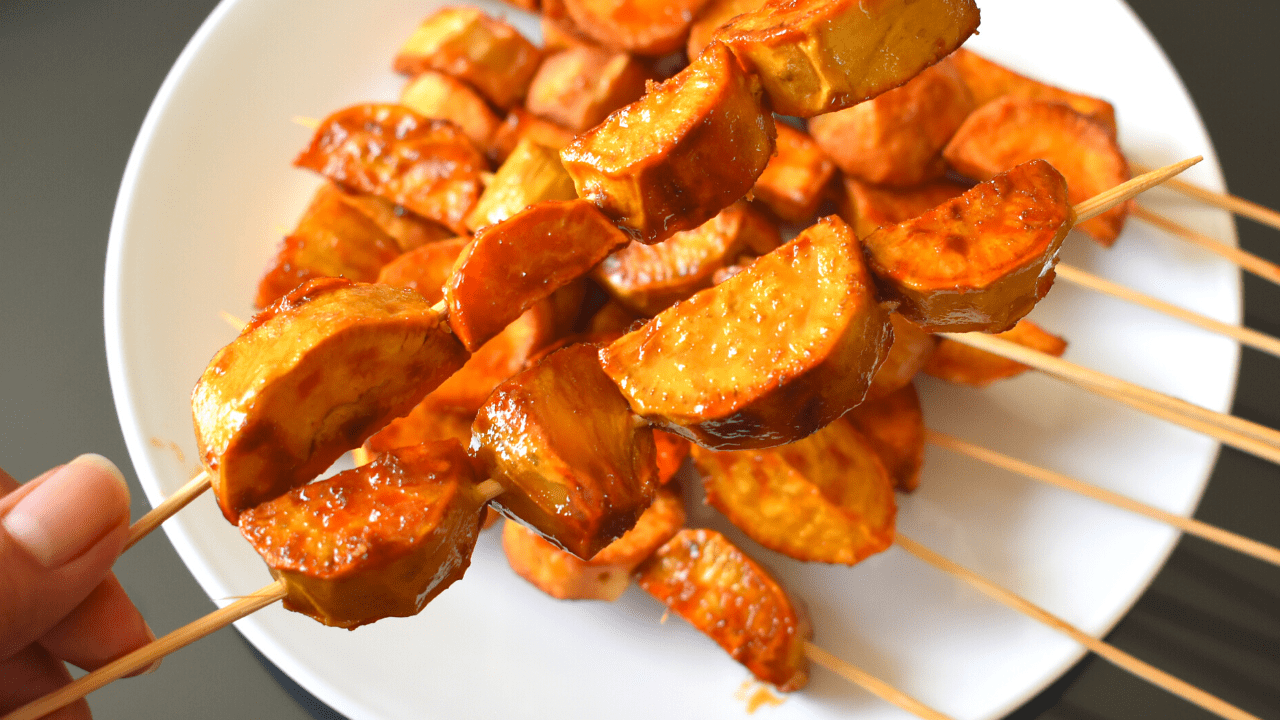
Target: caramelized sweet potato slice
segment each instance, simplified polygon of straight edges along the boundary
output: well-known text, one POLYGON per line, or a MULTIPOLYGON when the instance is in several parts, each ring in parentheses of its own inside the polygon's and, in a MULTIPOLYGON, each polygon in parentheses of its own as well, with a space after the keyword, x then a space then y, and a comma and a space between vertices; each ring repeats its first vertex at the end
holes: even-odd
POLYGON ((695 229, 677 233, 665 241, 655 245, 633 243, 604 258, 592 275, 616 300, 639 315, 651 316, 702 289, 711 286, 714 272, 733 261, 748 247, 761 248, 765 253, 782 243, 778 229, 745 202, 739 202, 722 211, 712 219, 695 229))
POLYGON ((785 692, 799 690, 808 683, 809 667, 803 643, 812 637, 812 629, 806 613, 766 571, 717 532, 704 529, 686 529, 679 532, 638 569, 637 581, 640 586, 718 644, 762 681, 770 683, 785 692))
POLYGON ((858 237, 865 238, 880 228, 894 225, 914 218, 963 193, 969 187, 947 179, 939 180, 911 188, 896 188, 872 185, 847 176, 843 180, 845 195, 840 211, 843 217, 853 226, 858 237))
POLYGON ((541 60, 541 52, 513 27, 474 8, 466 7, 446 7, 426 18, 401 48, 394 60, 394 68, 398 72, 412 76, 427 70, 436 70, 463 80, 477 89, 498 107, 508 109, 518 104, 524 96, 541 60))
POLYGON ((538 364, 498 386, 476 417, 470 451, 489 475, 507 489, 493 503, 499 511, 530 526, 553 543, 583 559, 589 559, 634 526, 641 513, 651 504, 657 485, 656 453, 651 428, 638 426, 625 401, 599 367, 597 345, 575 345, 546 356, 538 364))
POLYGON ((846 174, 872 183, 899 186, 912 186, 942 177, 947 171, 941 152, 976 106, 968 89, 955 67, 944 57, 939 63, 924 70, 904 85, 850 108, 812 118, 808 127, 814 139, 846 174))
POLYGON ((454 439, 466 446, 470 443, 472 425, 475 416, 474 412, 462 410, 439 403, 428 395, 406 415, 392 420, 388 425, 368 439, 363 446, 366 451, 377 453, 427 442, 454 439))
POLYGON ((286 237, 259 284, 255 300, 255 307, 264 308, 308 279, 320 277, 345 277, 355 281, 368 282, 376 279, 380 268, 400 255, 399 245, 366 216, 342 201, 342 192, 326 181, 318 189, 292 234, 286 237))
POLYGON ((407 252, 427 244, 453 237, 453 231, 438 223, 427 219, 409 211, 403 207, 381 197, 338 188, 340 192, 340 199, 351 207, 361 212, 395 240, 402 252, 407 252))
POLYGON ((629 585, 632 570, 678 532, 686 520, 681 497, 675 492, 664 488, 657 491, 652 505, 642 513, 635 526, 588 561, 584 561, 558 548, 521 524, 510 520, 505 523, 503 534, 503 547, 510 565, 516 573, 544 592, 558 599, 591 599, 613 601, 619 598, 629 585))
POLYGON ((556 148, 540 145, 527 138, 519 142, 490 181, 475 207, 466 220, 467 227, 473 232, 502 221, 535 203, 547 200, 572 200, 577 198, 572 179, 563 168, 556 148))
MULTIPOLYGON (((1128 164, 1115 139, 1105 126, 1062 103, 1005 96, 982 106, 968 118, 944 151, 945 159, 960 173, 982 180, 1031 159, 1042 159, 1052 164, 1067 178, 1070 202, 1075 205, 1131 178, 1128 164)), ((1080 228, 1105 247, 1112 245, 1122 231, 1131 203, 1123 203, 1103 214, 1080 224, 1080 228)))
POLYGON ((937 344, 937 338, 897 313, 892 313, 890 317, 894 338, 887 357, 874 376, 867 394, 867 401, 886 396, 911 383, 916 374, 922 370, 932 355, 937 344))
POLYGON ((701 10, 690 27, 686 50, 688 59, 695 59, 711 43, 714 33, 729 21, 741 14, 757 10, 764 4, 765 0, 710 0, 701 10))
POLYGON ((657 457, 658 480, 660 484, 668 484, 678 472, 684 461, 690 454, 692 445, 689 441, 677 435, 656 429, 654 435, 657 457))
POLYGON ((777 123, 777 151, 755 183, 752 192, 756 199, 765 205, 782 220, 794 223, 808 222, 814 215, 836 168, 832 160, 808 134, 783 123, 777 123))
POLYGON ((383 267, 376 281, 380 283, 411 290, 418 293, 432 305, 444 298, 444 286, 452 275, 453 266, 469 241, 464 236, 426 245, 400 256, 383 267))
MULTIPOLYGON (((978 387, 985 387, 995 381, 1015 376, 1029 369, 1024 365, 943 337, 939 343, 937 350, 922 370, 928 374, 950 382, 978 387)), ((1044 330, 1033 322, 1024 318, 1011 329, 997 336, 1060 358, 1068 345, 1065 340, 1044 330)))
POLYGON ((371 463, 306 486, 245 511, 238 522, 241 531, 287 588, 285 608, 306 614, 326 625, 351 629, 387 617, 415 616, 427 603, 464 574, 476 542, 484 506, 468 457, 455 440, 403 448, 381 455, 371 463))
POLYGON ((874 449, 892 479, 894 487, 899 491, 910 492, 917 489, 924 456, 925 428, 918 393, 913 383, 909 382, 890 394, 867 400, 844 417, 858 429, 874 449))
POLYGON ((1059 248, 1075 218, 1067 200, 1066 180, 1049 164, 1036 159, 1016 167, 911 220, 879 230, 864 239, 869 265, 883 295, 899 302, 898 312, 927 331, 969 331, 1000 332, 1008 329, 1037 303, 1051 287, 1059 248))
POLYGON ((601 355, 604 369, 619 387, 637 414, 713 450, 776 446, 806 437, 862 401, 872 377, 888 352, 892 333, 887 311, 878 303, 857 242, 846 224, 833 216, 824 219, 728 280, 677 304, 609 346, 601 355))
POLYGON ((619 337, 630 329, 639 317, 611 298, 592 315, 586 330, 587 333, 616 333, 615 337, 619 337))
POLYGON ((539 202, 499 223, 481 229, 459 258, 445 292, 449 310, 449 324, 465 346, 473 351, 497 334, 509 323, 540 300, 583 274, 628 240, 594 206, 583 200, 539 202))
POLYGON ((526 104, 529 111, 576 132, 582 132, 598 124, 611 112, 640 98, 644 94, 646 81, 653 77, 648 68, 635 57, 625 52, 613 52, 600 48, 579 45, 549 55, 541 65, 531 84, 526 104))
POLYGON ((527 138, 538 144, 560 150, 569 144, 575 137, 574 133, 551 122, 537 117, 517 107, 511 111, 496 131, 489 149, 489 156, 497 162, 504 162, 520 141, 527 138))
POLYGON ((429 304, 415 293, 378 284, 356 284, 342 279, 328 278, 308 282, 257 315, 236 339, 216 354, 193 390, 192 404, 198 449, 223 514, 234 523, 241 512, 313 479, 345 452, 357 446, 392 419, 409 411, 419 400, 462 366, 467 354, 429 304))
POLYGON ((804 118, 847 108, 901 85, 960 46, 978 28, 979 12, 973 0, 769 0, 758 9, 734 18, 713 36, 713 40, 725 43, 750 71, 759 75, 775 112, 804 118))
POLYGON ((456 125, 444 120, 429 120, 400 105, 366 104, 353 106, 332 114, 320 124, 309 146, 294 161, 295 166, 309 168, 350 189, 383 197, 429 219, 439 222, 460 233, 466 231, 462 221, 476 201, 481 189, 479 173, 487 169, 486 161, 456 125))
POLYGON ((401 92, 400 103, 427 118, 448 120, 460 128, 478 149, 485 150, 489 147, 493 136, 501 122, 482 97, 467 84, 455 78, 436 71, 427 70, 414 77, 401 92))
POLYGON ((684 44, 693 18, 708 0, 563 0, 563 5, 576 28, 601 45, 642 55, 659 56, 679 50, 684 44))
POLYGON ((1003 96, 1010 95, 1023 98, 1046 100, 1066 103, 1078 112, 1097 121, 1109 130, 1112 136, 1116 135, 1115 111, 1111 103, 1099 98, 1072 92, 1026 77, 962 47, 949 56, 972 93, 977 107, 1003 96))
POLYGON ((743 72, 724 46, 712 47, 672 79, 652 87, 642 99, 616 112, 562 150, 561 157, 581 197, 594 203, 635 240, 650 244, 664 240, 676 232, 697 227, 746 194, 762 172, 774 150, 775 131, 772 116, 760 106, 759 80, 743 72))

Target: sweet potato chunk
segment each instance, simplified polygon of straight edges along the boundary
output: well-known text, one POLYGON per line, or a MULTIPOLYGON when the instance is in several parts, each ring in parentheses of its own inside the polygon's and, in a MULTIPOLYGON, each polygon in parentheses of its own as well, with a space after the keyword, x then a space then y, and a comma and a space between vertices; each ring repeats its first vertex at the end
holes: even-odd
POLYGON ((878 303, 857 242, 847 225, 832 215, 722 283, 673 306, 611 345, 600 355, 606 372, 617 384, 637 414, 713 450, 777 446, 806 437, 862 401, 872 377, 888 352, 892 333, 887 311, 878 303))
POLYGON ((610 299, 593 314, 586 329, 586 333, 615 333, 615 339, 628 331, 639 318, 615 300, 610 299))
POLYGON ((634 526, 641 513, 651 504, 657 485, 656 453, 651 428, 638 426, 625 401, 600 368, 597 345, 573 345, 543 358, 538 364, 500 385, 481 409, 474 424, 470 452, 507 491, 493 501, 499 511, 530 526, 553 543, 583 559, 589 559, 634 526))
POLYGON ((448 120, 458 126, 479 150, 486 150, 489 146, 493 135, 501 122, 482 97, 467 84, 443 73, 427 70, 414 77, 401 92, 400 103, 425 117, 448 120))
POLYGON ((458 78, 476 88, 498 107, 508 109, 518 104, 524 96, 541 59, 541 51, 510 25, 487 15, 478 9, 467 7, 446 7, 427 17, 401 48, 394 61, 395 71, 414 76, 426 70, 436 70, 458 78))
POLYGON ((576 132, 582 132, 600 123, 609 113, 640 98, 644 94, 646 81, 652 76, 645 65, 626 52, 611 52, 605 49, 579 45, 548 56, 540 67, 531 84, 526 106, 529 111, 576 132))
POLYGON ((520 141, 527 138, 538 144, 560 150, 569 144, 575 137, 574 133, 551 122, 537 117, 517 107, 511 111, 495 133, 489 151, 489 156, 498 162, 504 162, 520 141))
POLYGON ((899 186, 912 186, 944 176, 947 168, 940 153, 976 106, 959 73, 946 57, 938 63, 924 70, 904 85, 850 108, 812 118, 809 127, 814 139, 846 174, 872 183, 899 186))
POLYGON ((637 581, 640 586, 718 644, 762 681, 770 683, 785 692, 799 690, 808 683, 809 665, 804 650, 804 641, 812 637, 812 629, 806 613, 766 571, 717 532, 704 529, 686 529, 679 532, 638 569, 637 581))
POLYGON ((665 485, 670 482, 674 477, 691 451, 691 442, 677 435, 655 429, 654 436, 657 454, 658 482, 665 485))
POLYGON ((708 0, 563 0, 564 7, 576 27, 596 42, 606 47, 649 56, 660 56, 680 49, 685 41, 693 18, 708 0))
POLYGON ((449 308, 449 324, 465 346, 474 351, 535 303, 582 275, 616 249, 626 244, 627 238, 591 204, 582 200, 539 202, 499 223, 481 229, 459 258, 444 294, 449 308))
POLYGON ((899 491, 910 492, 918 487, 920 470, 923 464, 925 439, 925 428, 918 393, 913 383, 908 383, 889 394, 867 400, 844 417, 860 431, 876 452, 892 479, 894 487, 899 491))
POLYGON ((714 33, 736 16, 759 9, 766 0, 710 0, 702 9, 690 27, 686 50, 688 59, 695 59, 711 43, 714 33))
POLYGON ((1072 92, 1026 77, 962 47, 950 56, 961 76, 973 94, 974 101, 979 107, 1002 96, 1010 95, 1023 98, 1046 100, 1066 103, 1078 112, 1097 121, 1109 130, 1112 136, 1116 135, 1115 111, 1111 103, 1099 98, 1072 92))
POLYGON ((367 440, 363 446, 366 451, 377 453, 426 442, 453 439, 465 445, 470 444, 471 428, 475 416, 474 412, 458 409, 436 402, 429 394, 405 416, 393 420, 367 440))
POLYGON ((295 166, 309 168, 350 189, 383 197, 429 219, 437 221, 460 233, 466 232, 462 221, 476 201, 481 189, 479 173, 488 169, 486 161, 456 125, 444 120, 429 120, 402 105, 366 104, 353 106, 332 114, 320 124, 309 146, 294 161, 295 166))
POLYGON ((872 185, 847 176, 843 180, 845 196, 840 209, 842 216, 853 226, 858 237, 865 238, 880 228, 894 225, 914 218, 963 193, 969 186, 945 179, 939 180, 911 188, 896 188, 872 185))
POLYGON ((268 564, 274 577, 284 581, 287 589, 285 608, 308 615, 324 624, 351 629, 387 617, 412 616, 466 572, 478 534, 484 505, 467 455, 455 440, 399 449, 379 456, 371 463, 293 491, 244 512, 239 519, 240 530, 268 564))
POLYGON ((577 197, 572 179, 563 168, 556 148, 540 145, 526 137, 515 147, 490 182, 466 221, 467 227, 473 232, 502 221, 536 203, 546 200, 573 200, 577 197))
POLYGON ((892 313, 890 317, 894 338, 887 357, 874 376, 867 394, 867 401, 886 396, 911 383, 916 374, 921 371, 932 355, 937 344, 937 338, 897 313, 892 313))
POLYGON ((642 513, 635 526, 588 561, 584 561, 556 547, 531 530, 509 519, 503 529, 503 548, 513 571, 548 594, 559 599, 593 599, 611 601, 618 599, 629 585, 632 571, 677 532, 684 524, 685 514, 681 498, 676 492, 664 488, 658 490, 652 505, 642 513))
POLYGON ((633 239, 649 244, 662 241, 674 233, 699 226, 748 192, 773 154, 775 131, 772 116, 760 106, 759 80, 743 72, 726 49, 716 45, 674 77, 652 88, 642 99, 610 115, 604 122, 582 135, 561 151, 565 167, 573 179, 579 196, 596 204, 633 239))
POLYGON ((378 276, 378 282, 416 292, 433 305, 444 298, 443 287, 452 275, 453 265, 470 240, 460 237, 425 245, 413 251, 403 254, 383 267, 378 276))
POLYGON ((765 205, 782 220, 794 223, 808 222, 814 215, 831 178, 835 173, 835 165, 831 159, 808 134, 783 123, 777 123, 777 150, 756 182, 752 191, 756 199, 765 205))
MULTIPOLYGON (((961 173, 982 180, 1031 159, 1042 159, 1052 164, 1067 178, 1070 202, 1074 205, 1130 179, 1130 171, 1126 159, 1107 128, 1063 103, 1006 96, 989 103, 971 114, 943 152, 946 160, 961 173)), ((1131 203, 1123 203, 1101 215, 1080 224, 1080 228, 1105 247, 1112 245, 1122 231, 1131 203)))
POLYGON ((1066 181, 1049 163, 1036 160, 1020 165, 911 220, 879 230, 864 239, 869 265, 883 295, 899 302, 898 312, 927 331, 1000 332, 1010 328, 1036 304, 1050 288, 1059 249, 1075 218, 1067 202, 1066 181))
POLYGON ((745 203, 740 201, 697 228, 677 233, 665 241, 655 245, 633 243, 605 258, 593 273, 593 277, 619 302, 639 315, 651 316, 702 289, 711 286, 714 272, 733 261, 748 247, 765 253, 782 243, 776 227, 745 203))
MULTIPOLYGON (((925 365, 923 371, 930 375, 950 382, 978 387, 985 387, 995 381, 1015 376, 1029 369, 1024 365, 963 344, 946 338, 942 338, 935 353, 925 365)), ((1049 333, 1034 323, 1024 318, 1010 330, 997 335, 1002 338, 1060 358, 1065 351, 1067 344, 1063 338, 1049 333)))
POLYGON ((960 46, 978 28, 979 12, 973 0, 770 0, 758 9, 734 18, 713 36, 713 40, 725 43, 746 66, 760 77, 775 112, 804 118, 847 108, 901 85, 960 46))
POLYGON ((264 308, 308 279, 320 277, 345 277, 351 280, 365 282, 375 280, 381 267, 401 254, 398 244, 375 223, 341 200, 342 192, 328 182, 320 186, 293 233, 287 236, 259 284, 255 301, 255 307, 264 308))
POLYGON ((377 284, 357 284, 343 279, 327 278, 308 282, 257 315, 235 340, 216 354, 193 390, 192 405, 198 449, 223 514, 233 523, 242 511, 310 481, 351 448, 356 447, 393 418, 408 412, 419 400, 462 366, 467 354, 428 303, 415 293, 377 284))
POLYGON ((408 252, 426 244, 453 237, 455 233, 441 224, 427 219, 409 211, 403 207, 381 197, 338 188, 340 192, 340 199, 351 207, 361 212, 395 240, 402 252, 408 252))

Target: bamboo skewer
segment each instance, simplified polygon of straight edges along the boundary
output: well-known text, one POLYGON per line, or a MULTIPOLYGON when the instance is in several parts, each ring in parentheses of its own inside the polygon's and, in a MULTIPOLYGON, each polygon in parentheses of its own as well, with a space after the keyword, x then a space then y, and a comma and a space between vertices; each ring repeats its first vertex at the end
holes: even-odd
POLYGON ((1233 262, 1245 270, 1271 282, 1280 284, 1280 265, 1225 243, 1166 218, 1139 205, 1132 208, 1131 215, 1136 218, 1233 262))
POLYGON ((856 684, 875 695, 925 720, 953 720, 948 716, 933 709, 885 682, 869 674, 857 667, 835 656, 809 641, 804 642, 805 655, 812 661, 856 684))
MULTIPOLYGON (((1169 187, 1183 194, 1209 204, 1248 218, 1265 225, 1280 229, 1280 213, 1261 205, 1229 194, 1208 190, 1183 180, 1168 182, 1169 187)), ((1135 165, 1135 169, 1143 169, 1135 165)))
POLYGON ((211 477, 206 470, 203 470, 184 485, 130 526, 128 538, 121 552, 124 552, 205 491, 211 487, 211 477))

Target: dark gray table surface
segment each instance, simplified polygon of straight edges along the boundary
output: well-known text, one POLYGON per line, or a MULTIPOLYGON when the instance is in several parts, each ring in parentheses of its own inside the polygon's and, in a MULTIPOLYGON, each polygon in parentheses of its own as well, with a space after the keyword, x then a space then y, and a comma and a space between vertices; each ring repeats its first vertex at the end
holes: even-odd
MULTIPOLYGON (((102 324, 102 283, 108 227, 122 170, 145 112, 174 59, 215 3, 211 0, 66 0, 58 2, 0 0, 0 349, 0 465, 21 480, 88 450, 115 458, 133 483, 135 518, 148 508, 131 468, 114 410, 106 370, 102 324)), ((1264 718, 1280 718, 1280 571, 1197 540, 1184 538, 1150 589, 1108 638, 1117 645, 1264 718)), ((1232 192, 1279 208, 1280 100, 1275 32, 1280 25, 1280 4, 1256 0, 1130 0, 1180 71, 1213 136, 1232 192)), ((334 716, 274 673, 234 631, 224 630, 166 659, 159 673, 110 685, 90 698, 98 718, 330 717, 334 716)), ((1096 659, 1087 659, 1013 717, 1094 720, 1117 718, 1199 718, 1211 716, 1096 659)), ((1280 546, 1280 467, 1224 449, 1197 517, 1280 546)), ((156 532, 118 562, 115 570, 157 633, 165 633, 214 609, 163 536, 156 532)), ((1234 413, 1280 428, 1279 361, 1245 351, 1234 413)), ((1280 335, 1280 288, 1245 276, 1246 323, 1269 334, 1280 335)), ((1280 262, 1280 232, 1238 222, 1244 248, 1280 262)))

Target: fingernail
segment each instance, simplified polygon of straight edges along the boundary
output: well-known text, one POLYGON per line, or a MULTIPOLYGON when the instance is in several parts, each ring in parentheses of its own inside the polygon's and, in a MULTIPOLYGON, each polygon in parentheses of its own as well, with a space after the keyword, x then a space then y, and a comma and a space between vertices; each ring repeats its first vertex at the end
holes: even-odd
MULTIPOLYGON (((135 676, 147 675, 152 673, 159 669, 164 658, 159 658, 150 665, 135 674, 135 676)), ((155 642, 156 638, 155 634, 147 624, 146 626, 146 631, 149 637, 149 642, 155 642)))
POLYGON ((111 461, 99 455, 87 454, 75 459, 48 477, 24 497, 0 522, 10 537, 43 566, 49 568, 59 567, 84 553, 109 532, 128 519, 128 489, 122 474, 111 461))

